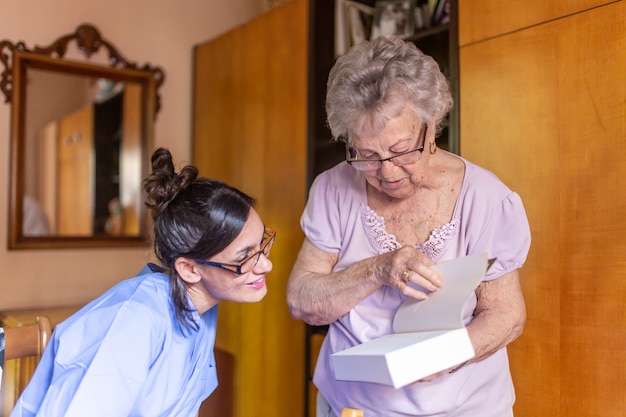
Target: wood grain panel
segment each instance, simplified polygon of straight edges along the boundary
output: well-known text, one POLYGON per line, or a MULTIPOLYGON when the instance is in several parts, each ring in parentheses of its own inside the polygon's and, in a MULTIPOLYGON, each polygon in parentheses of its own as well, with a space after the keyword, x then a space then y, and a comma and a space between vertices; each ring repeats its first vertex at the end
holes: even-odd
POLYGON ((557 125, 553 110, 558 107, 557 88, 554 72, 549 68, 556 64, 554 49, 556 33, 544 33, 544 48, 537 48, 536 38, 524 32, 513 36, 498 39, 461 49, 460 54, 461 74, 461 155, 466 158, 493 171, 514 190, 520 194, 525 204, 532 231, 532 244, 528 260, 521 273, 522 286, 527 300, 528 322, 523 337, 516 342, 511 352, 511 366, 514 372, 518 399, 518 415, 532 415, 519 410, 520 406, 542 410, 537 415, 558 416, 558 403, 549 400, 558 397, 560 370, 559 356, 560 340, 551 336, 560 323, 559 304, 560 286, 559 277, 559 212, 546 210, 545 202, 557 199, 560 185, 558 160, 545 157, 559 154, 557 125))
POLYGON ((562 340, 563 380, 561 392, 562 415, 611 416, 623 415, 626 409, 626 377, 620 364, 626 364, 626 256, 626 223, 623 219, 626 202, 626 86, 626 7, 621 3, 575 16, 559 25, 558 86, 562 100, 558 110, 559 134, 567 144, 561 151, 564 178, 561 194, 566 205, 562 211, 563 269, 566 273, 562 277, 562 340))
POLYGON ((194 111, 193 124, 194 128, 193 153, 194 163, 198 164, 202 175, 211 176, 230 183, 236 180, 237 157, 238 147, 233 145, 241 136, 240 123, 233 123, 231 115, 236 114, 241 97, 240 70, 240 50, 242 42, 242 31, 233 31, 220 37, 211 43, 198 46, 195 51, 194 86, 194 111), (220 101, 214 98, 220 96, 220 101))
POLYGON ((93 219, 91 215, 94 211, 94 192, 91 181, 94 176, 95 169, 93 123, 94 113, 93 106, 87 106, 68 115, 59 122, 59 135, 57 139, 58 170, 57 205, 57 230, 59 234, 69 236, 91 236, 93 232, 93 219))
POLYGON ((304 331, 302 322, 297 322, 290 317, 286 302, 286 284, 303 237, 299 225, 299 219, 304 207, 306 192, 307 96, 308 36, 308 1, 294 1, 279 9, 277 13, 270 13, 263 29, 267 36, 267 46, 264 76, 259 78, 250 77, 251 82, 266 84, 264 98, 260 104, 264 110, 264 151, 259 153, 264 170, 262 176, 249 173, 256 179, 258 188, 264 192, 260 197, 260 209, 266 222, 276 228, 280 236, 272 257, 274 269, 270 278, 270 293, 266 302, 258 305, 263 312, 264 321, 258 325, 265 361, 264 377, 259 381, 266 391, 265 396, 279 401, 272 402, 260 400, 260 404, 250 404, 256 413, 248 412, 241 416, 293 415, 293 410, 302 410, 303 393, 304 331), (272 332, 276 337, 267 340, 264 335, 272 332))
POLYGON ((626 65, 625 3, 618 2, 518 32, 461 48, 461 155, 492 170, 523 197, 533 233, 531 252, 522 273, 522 283, 528 307, 528 319, 524 335, 509 348, 517 393, 516 416, 621 416, 626 408, 623 392, 626 381, 621 364, 626 363, 626 261, 623 254, 626 249, 626 221, 622 218, 626 200, 626 89, 623 71, 626 65))
MULTIPOLYGON (((265 101, 269 91, 265 82, 258 82, 267 79, 267 61, 272 58, 264 19, 256 19, 243 27, 242 43, 238 47, 241 51, 241 73, 237 83, 242 87, 241 98, 234 113, 227 116, 230 123, 238 123, 241 135, 237 140, 238 161, 236 170, 237 174, 234 184, 251 194, 258 200, 258 209, 264 221, 270 226, 279 230, 278 225, 271 224, 262 207, 267 196, 263 186, 263 180, 267 174, 267 168, 264 164, 264 154, 266 150, 266 135, 265 131, 266 119, 265 101)), ((239 322, 227 331, 235 331, 239 333, 239 343, 236 347, 235 354, 240 365, 237 371, 237 394, 238 416, 259 416, 266 412, 268 405, 268 399, 273 397, 268 392, 264 382, 273 372, 269 365, 268 354, 275 342, 278 330, 281 326, 277 323, 273 331, 265 306, 276 296, 274 287, 276 267, 267 278, 268 294, 261 303, 250 305, 235 305, 229 302, 229 308, 239 310, 239 322)), ((279 233, 272 254, 273 262, 276 246, 280 245, 279 233)))
POLYGON ((555 19, 584 11, 596 7, 614 2, 616 0, 578 0, 556 1, 528 0, 459 0, 459 42, 461 46, 488 38, 505 34, 555 19))
POLYGON ((306 197, 308 17, 308 0, 296 0, 285 4, 215 40, 197 46, 195 67, 194 160, 203 174, 220 178, 254 196, 258 201, 257 208, 267 225, 277 230, 277 239, 271 254, 274 269, 268 277, 268 294, 262 302, 248 305, 230 303, 220 304, 217 345, 235 354, 236 365, 235 386, 235 414, 240 417, 293 416, 293 410, 303 409, 303 353, 304 332, 303 323, 292 320, 286 305, 286 283, 303 237, 298 223, 306 197), (219 162, 208 156, 219 152, 219 162))

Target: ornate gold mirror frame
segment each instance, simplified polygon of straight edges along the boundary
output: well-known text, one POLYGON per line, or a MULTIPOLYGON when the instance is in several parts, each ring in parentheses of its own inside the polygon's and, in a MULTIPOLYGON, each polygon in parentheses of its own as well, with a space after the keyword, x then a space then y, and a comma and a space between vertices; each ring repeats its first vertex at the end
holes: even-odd
POLYGON ((143 246, 149 243, 149 220, 142 199, 141 182, 147 173, 152 145, 154 121, 160 106, 158 91, 164 80, 164 73, 160 68, 147 65, 140 66, 126 60, 111 43, 104 39, 93 25, 83 24, 73 33, 63 36, 48 46, 29 49, 23 42, 0 41, 0 63, 4 66, 0 80, 0 89, 11 106, 11 155, 8 239, 8 249, 107 247, 143 246), (102 48, 108 55, 108 66, 65 58, 68 47, 73 40, 86 61, 102 48))

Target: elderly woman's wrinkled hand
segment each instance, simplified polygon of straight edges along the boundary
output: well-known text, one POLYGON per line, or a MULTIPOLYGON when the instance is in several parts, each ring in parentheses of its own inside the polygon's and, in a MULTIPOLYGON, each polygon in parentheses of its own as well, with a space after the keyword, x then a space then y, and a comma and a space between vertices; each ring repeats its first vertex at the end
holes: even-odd
POLYGON ((395 288, 399 291, 407 296, 417 299, 426 299, 428 293, 435 291, 443 284, 442 277, 432 268, 434 262, 415 248, 409 246, 405 246, 397 250, 380 256, 379 270, 377 272, 378 279, 385 285, 395 288))

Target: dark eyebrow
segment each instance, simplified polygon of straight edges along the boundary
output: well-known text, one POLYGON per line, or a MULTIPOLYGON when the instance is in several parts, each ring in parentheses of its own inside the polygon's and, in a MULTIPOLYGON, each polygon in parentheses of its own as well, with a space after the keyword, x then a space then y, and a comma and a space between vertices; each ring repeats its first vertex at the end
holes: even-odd
MULTIPOLYGON (((256 250, 256 245, 249 245, 236 252, 236 255, 240 254, 243 255, 247 253, 252 252, 256 250)), ((266 227, 264 226, 262 235, 260 240, 258 244, 259 248, 261 244, 262 244, 265 233, 266 227)))

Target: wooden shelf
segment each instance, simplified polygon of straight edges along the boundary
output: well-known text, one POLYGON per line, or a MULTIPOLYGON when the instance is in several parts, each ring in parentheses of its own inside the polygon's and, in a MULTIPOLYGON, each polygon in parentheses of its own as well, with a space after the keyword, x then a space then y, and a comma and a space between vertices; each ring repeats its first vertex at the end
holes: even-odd
POLYGON ((415 42, 425 38, 427 38, 437 34, 449 32, 450 26, 451 24, 448 23, 444 24, 438 25, 421 30, 415 33, 415 34, 406 40, 410 41, 415 42))

